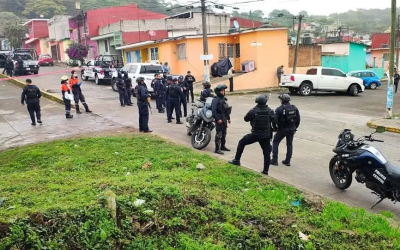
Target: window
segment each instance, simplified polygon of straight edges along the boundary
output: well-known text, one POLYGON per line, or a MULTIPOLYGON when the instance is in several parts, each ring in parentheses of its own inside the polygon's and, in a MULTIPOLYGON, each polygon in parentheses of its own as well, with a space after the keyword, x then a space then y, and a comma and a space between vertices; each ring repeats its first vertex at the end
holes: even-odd
POLYGON ((133 65, 133 67, 132 65, 128 72, 131 73, 135 74, 137 71, 138 66, 137 65, 133 65))
POLYGON ((120 70, 126 72, 130 72, 131 66, 127 65, 125 66, 120 70))
POLYGON ((240 58, 240 44, 238 43, 235 44, 236 50, 236 58, 240 58))
POLYGON ((105 40, 104 42, 105 48, 105 52, 108 52, 108 40, 105 40))
POLYGON ((234 56, 234 44, 228 44, 227 47, 227 54, 228 58, 233 58, 234 56))
POLYGON ((177 52, 178 60, 185 60, 186 58, 186 44, 184 43, 180 44, 178 44, 177 47, 177 52))
POLYGON ((362 72, 361 76, 364 77, 374 77, 374 74, 370 72, 362 72))
POLYGON ((148 49, 150 50, 150 60, 153 61, 158 61, 158 47, 156 47, 148 49))
POLYGON ((333 75, 333 73, 331 69, 322 69, 322 75, 331 76, 333 75))
POLYGON ((306 74, 309 75, 317 75, 317 69, 315 68, 311 68, 313 69, 309 69, 306 74))
POLYGON ((353 73, 352 76, 355 77, 359 77, 357 78, 361 77, 361 73, 359 72, 355 73, 353 73))
POLYGON ((221 59, 226 58, 226 54, 225 50, 226 44, 220 43, 219 46, 219 59, 221 59))
POLYGON ((391 54, 387 53, 383 53, 382 57, 384 60, 385 61, 389 61, 389 55, 391 54))
POLYGON ((7 58, 5 57, 7 56, 0 54, 0 59, 4 59, 3 60, 7 58))
POLYGON ((332 70, 332 75, 335 76, 343 77, 346 75, 344 73, 338 70, 336 70, 332 69, 331 72, 332 70))
POLYGON ((163 73, 163 69, 161 65, 143 65, 145 66, 141 66, 140 71, 141 74, 148 74, 163 73))

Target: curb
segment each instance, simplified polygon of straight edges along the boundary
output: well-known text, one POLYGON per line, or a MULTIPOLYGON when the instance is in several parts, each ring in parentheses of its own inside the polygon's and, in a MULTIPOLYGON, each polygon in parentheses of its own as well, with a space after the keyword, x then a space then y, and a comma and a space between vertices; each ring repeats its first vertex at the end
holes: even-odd
MULTIPOLYGON (((42 96, 50 100, 58 103, 64 105, 64 101, 60 98, 53 95, 41 89, 40 89, 42 96)), ((27 85, 24 82, 14 79, 2 74, 0 74, 0 78, 8 78, 6 81, 18 87, 23 88, 27 85)))
POLYGON ((386 126, 379 125, 374 123, 374 121, 369 121, 368 123, 367 121, 367 126, 371 128, 376 129, 378 127, 385 127, 386 131, 392 132, 395 133, 399 133, 400 135, 400 128, 398 128, 386 126))
MULTIPOLYGON (((259 89, 251 90, 247 90, 231 92, 226 92, 226 96, 230 96, 245 95, 257 94, 266 93, 271 93, 283 91, 287 90, 287 88, 271 87, 272 88, 259 89)), ((200 96, 200 93, 195 93, 195 96, 200 96)))

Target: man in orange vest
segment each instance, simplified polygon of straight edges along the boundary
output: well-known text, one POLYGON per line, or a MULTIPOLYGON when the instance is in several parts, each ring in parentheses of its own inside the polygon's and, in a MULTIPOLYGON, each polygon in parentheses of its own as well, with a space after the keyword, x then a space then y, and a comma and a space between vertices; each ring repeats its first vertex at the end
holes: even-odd
POLYGON ((81 83, 80 83, 77 75, 75 70, 72 70, 71 73, 71 77, 69 81, 70 87, 72 90, 73 95, 74 97, 76 113, 79 114, 81 114, 79 107, 79 101, 81 101, 87 113, 91 113, 92 112, 89 108, 85 101, 85 98, 80 87, 81 83))

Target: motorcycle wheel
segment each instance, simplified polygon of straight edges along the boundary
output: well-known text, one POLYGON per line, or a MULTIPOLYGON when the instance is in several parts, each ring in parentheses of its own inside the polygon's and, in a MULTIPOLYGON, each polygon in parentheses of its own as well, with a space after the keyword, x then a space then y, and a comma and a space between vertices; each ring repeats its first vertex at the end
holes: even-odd
POLYGON ((337 188, 344 190, 350 187, 352 183, 352 175, 349 170, 349 169, 345 167, 340 163, 339 158, 335 157, 333 157, 330 161, 329 166, 329 170, 331 178, 337 188))
POLYGON ((192 133, 190 129, 188 127, 187 130, 187 135, 190 136, 192 135, 192 133))
POLYGON ((193 133, 191 139, 192 147, 198 150, 200 150, 206 147, 207 147, 211 140, 211 132, 208 128, 204 127, 200 130, 202 131, 198 130, 193 133))

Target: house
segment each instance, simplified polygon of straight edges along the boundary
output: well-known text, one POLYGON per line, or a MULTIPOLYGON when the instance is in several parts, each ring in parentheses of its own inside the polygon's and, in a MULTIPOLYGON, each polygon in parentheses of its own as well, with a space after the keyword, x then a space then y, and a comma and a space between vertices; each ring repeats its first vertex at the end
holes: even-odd
POLYGON ((49 38, 51 57, 52 55, 53 60, 58 61, 65 61, 69 59, 69 58, 65 51, 71 43, 69 35, 70 35, 69 28, 69 20, 70 16, 66 15, 57 15, 52 18, 48 20, 47 25, 48 23, 49 38))
POLYGON ((111 37, 118 43, 124 40, 124 34, 110 34, 103 39, 93 40, 91 38, 99 36, 99 28, 112 24, 116 24, 125 20, 139 20, 158 19, 168 17, 165 15, 153 12, 138 8, 136 4, 130 4, 128 5, 118 6, 88 10, 86 13, 81 13, 69 19, 70 39, 75 42, 81 42, 89 47, 89 58, 93 58, 99 56, 98 40, 102 40, 103 45, 99 52, 111 51, 113 45, 115 48, 115 42, 109 43, 111 37))
MULTIPOLYGON (((381 67, 385 70, 387 69, 389 65, 390 45, 390 33, 381 33, 379 34, 373 34, 372 37, 371 49, 370 50, 371 54, 370 58, 371 58, 370 64, 374 66, 379 68, 381 67)), ((398 68, 400 65, 397 65, 398 68)))
POLYGON ((24 42, 24 47, 27 48, 34 48, 38 54, 49 54, 49 48, 48 39, 49 35, 48 24, 47 26, 48 19, 32 19, 22 24, 28 28, 29 39, 28 37, 24 42))
MULTIPOLYGON (((235 89, 247 89, 277 86, 276 72, 276 68, 280 65, 288 66, 288 62, 289 52, 287 44, 287 39, 288 33, 287 28, 260 28, 256 29, 249 29, 234 33, 209 34, 208 41, 209 55, 213 55, 213 59, 209 62, 210 66, 220 59, 229 58, 237 71, 241 71, 241 64, 246 61, 254 61, 256 67, 255 71, 239 76, 235 78, 235 89)), ((122 46, 115 49, 122 50, 125 60, 129 62, 129 57, 135 56, 137 61, 142 62, 153 61, 168 62, 172 73, 184 75, 189 69, 198 81, 204 78, 204 63, 201 59, 203 48, 203 38, 201 34, 189 35, 178 37, 173 37, 156 41, 148 41, 122 46)))
POLYGON ((366 58, 366 45, 364 44, 352 42, 340 42, 338 43, 322 44, 322 66, 325 67, 337 68, 341 70, 346 73, 350 71, 357 70, 366 70, 366 64, 365 62, 366 58))

